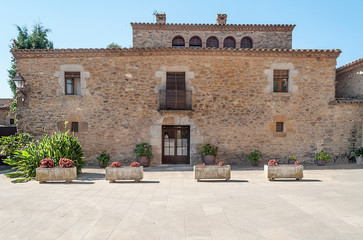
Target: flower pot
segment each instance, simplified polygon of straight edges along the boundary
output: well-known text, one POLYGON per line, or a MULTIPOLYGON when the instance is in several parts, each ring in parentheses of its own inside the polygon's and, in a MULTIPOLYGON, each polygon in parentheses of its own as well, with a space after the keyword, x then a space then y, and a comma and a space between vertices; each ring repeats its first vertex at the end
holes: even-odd
POLYGON ((319 166, 324 166, 326 164, 325 160, 316 160, 316 164, 319 166))
POLYGON ((140 158, 139 162, 141 166, 145 167, 149 167, 150 165, 150 158, 148 157, 143 156, 141 157, 140 158))
POLYGON ((256 167, 260 164, 259 163, 258 161, 254 162, 251 161, 251 165, 255 167, 256 167))
POLYGON ((359 165, 363 165, 363 157, 359 156, 360 157, 356 157, 356 163, 359 165))
POLYGON ((295 160, 289 159, 288 162, 288 164, 294 164, 295 162, 295 160))
POLYGON ((202 155, 202 162, 206 164, 204 165, 215 165, 215 161, 216 157, 215 155, 202 155))

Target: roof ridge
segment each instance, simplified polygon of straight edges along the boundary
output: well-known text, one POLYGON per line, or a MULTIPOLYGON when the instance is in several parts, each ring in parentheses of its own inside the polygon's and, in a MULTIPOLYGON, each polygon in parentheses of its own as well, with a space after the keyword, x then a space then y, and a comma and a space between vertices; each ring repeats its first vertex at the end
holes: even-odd
POLYGON ((354 67, 352 66, 359 65, 361 63, 363 63, 363 58, 359 58, 359 59, 353 61, 344 65, 343 65, 336 69, 336 72, 343 72, 349 68, 354 67))

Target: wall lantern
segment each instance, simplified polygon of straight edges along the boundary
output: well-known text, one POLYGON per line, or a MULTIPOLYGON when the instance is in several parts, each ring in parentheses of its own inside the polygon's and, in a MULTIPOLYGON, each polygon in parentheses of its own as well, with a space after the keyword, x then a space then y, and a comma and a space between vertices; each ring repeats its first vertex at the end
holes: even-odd
POLYGON ((17 73, 15 77, 13 79, 15 83, 16 87, 16 88, 20 89, 24 89, 25 85, 25 80, 21 74, 19 73, 17 73))

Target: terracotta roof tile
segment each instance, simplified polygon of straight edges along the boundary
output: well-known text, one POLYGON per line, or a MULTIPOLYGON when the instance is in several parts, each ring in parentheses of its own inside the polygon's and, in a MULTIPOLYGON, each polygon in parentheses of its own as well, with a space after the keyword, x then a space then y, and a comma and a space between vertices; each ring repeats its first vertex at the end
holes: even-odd
POLYGON ((13 100, 12 98, 0 98, 0 109, 9 109, 11 104, 13 100))
POLYGON ((363 58, 360 58, 352 62, 342 66, 336 69, 336 73, 339 74, 341 74, 345 72, 360 66, 363 66, 363 58))

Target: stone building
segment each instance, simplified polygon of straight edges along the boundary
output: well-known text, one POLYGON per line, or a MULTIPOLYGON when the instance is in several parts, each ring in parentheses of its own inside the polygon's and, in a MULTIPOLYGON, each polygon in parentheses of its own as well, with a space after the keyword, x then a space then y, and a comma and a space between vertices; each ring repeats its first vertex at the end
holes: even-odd
POLYGON ((9 98, 0 98, 0 127, 7 127, 14 126, 15 122, 15 114, 10 114, 9 116, 10 106, 13 100, 14 99, 9 98))
POLYGON ((316 152, 323 150, 331 152, 335 161, 346 161, 351 149, 362 145, 363 101, 349 91, 338 90, 352 84, 358 84, 353 88, 362 87, 362 81, 336 81, 336 60, 341 50, 292 49, 292 32, 295 25, 270 25, 226 24, 227 15, 218 15, 216 24, 166 24, 166 15, 157 15, 157 23, 132 23, 134 49, 65 49, 43 50, 11 50, 16 60, 17 70, 25 79, 24 100, 17 112, 18 130, 40 136, 58 131, 70 130, 80 139, 88 164, 94 164, 96 157, 103 151, 109 152, 112 159, 127 163, 136 160, 133 151, 135 144, 145 141, 153 145, 152 165, 171 163, 195 164, 201 161, 199 152, 202 144, 208 142, 218 145, 220 149, 217 159, 234 164, 248 164, 245 155, 255 149, 259 149, 264 155, 264 161, 274 158, 280 161, 286 161, 289 155, 295 155, 303 162, 311 162, 316 152), (64 126, 65 120, 71 124, 64 126))

